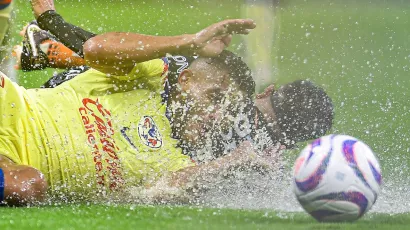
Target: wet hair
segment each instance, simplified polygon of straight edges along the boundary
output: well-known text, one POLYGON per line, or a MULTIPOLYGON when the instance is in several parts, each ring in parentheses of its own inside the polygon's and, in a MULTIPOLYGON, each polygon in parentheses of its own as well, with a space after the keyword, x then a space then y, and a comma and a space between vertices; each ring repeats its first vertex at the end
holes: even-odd
POLYGON ((230 75, 230 79, 234 81, 238 86, 241 91, 246 93, 247 96, 252 96, 255 92, 255 82, 252 77, 252 73, 250 69, 247 64, 243 61, 241 57, 225 49, 222 53, 215 57, 207 58, 207 64, 214 64, 218 65, 227 70, 230 75))
POLYGON ((178 56, 170 57, 169 75, 168 79, 169 83, 169 87, 175 86, 178 82, 178 76, 183 70, 188 69, 192 66, 197 62, 203 61, 211 65, 215 65, 225 70, 229 73, 231 80, 238 85, 239 89, 243 92, 245 92, 247 96, 252 96, 255 92, 255 81, 253 80, 251 71, 247 64, 243 61, 241 57, 229 51, 225 50, 215 57, 182 56, 178 56), (178 59, 179 64, 174 64, 178 59))
POLYGON ((273 93, 270 98, 276 116, 276 120, 281 132, 281 138, 290 144, 294 144, 296 142, 314 139, 324 135, 332 126, 333 116, 334 118, 333 105, 331 98, 327 95, 323 89, 315 85, 311 81, 305 80, 299 80, 283 86, 273 93))

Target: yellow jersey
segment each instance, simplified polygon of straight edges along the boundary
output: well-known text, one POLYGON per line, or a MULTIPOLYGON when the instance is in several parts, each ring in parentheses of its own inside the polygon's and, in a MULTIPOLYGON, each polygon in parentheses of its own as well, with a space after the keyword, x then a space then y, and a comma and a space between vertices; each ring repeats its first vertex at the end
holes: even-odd
POLYGON ((87 71, 55 88, 41 89, 24 89, 11 81, 2 74, 0 84, 0 153, 18 164, 29 165, 40 170, 46 177, 52 191, 75 192, 88 192, 101 189, 108 190, 115 190, 128 184, 141 185, 150 183, 166 172, 175 171, 193 165, 191 159, 182 153, 181 149, 177 147, 178 141, 172 138, 170 122, 165 115, 167 106, 162 101, 161 93, 163 92, 168 66, 166 59, 157 59, 136 65, 128 76, 110 76, 93 69, 87 71))

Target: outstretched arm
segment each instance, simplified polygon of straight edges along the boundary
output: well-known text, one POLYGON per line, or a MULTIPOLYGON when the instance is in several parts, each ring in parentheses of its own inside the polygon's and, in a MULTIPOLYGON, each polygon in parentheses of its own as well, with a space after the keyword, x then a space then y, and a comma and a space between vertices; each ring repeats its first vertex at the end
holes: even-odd
POLYGON ((171 186, 179 187, 190 190, 190 189, 195 188, 200 189, 201 184, 206 185, 212 184, 223 177, 234 175, 239 169, 240 171, 247 170, 253 170, 262 173, 268 173, 274 170, 279 164, 280 154, 281 150, 279 145, 274 146, 262 153, 258 154, 255 152, 254 147, 248 140, 242 143, 228 155, 223 156, 204 164, 183 169, 176 172, 171 176, 169 182, 171 186))
POLYGON ((39 202, 43 200, 45 196, 48 186, 43 174, 38 170, 32 167, 24 165, 18 165, 16 164, 6 157, 0 155, 0 167, 3 172, 4 177, 4 181, 0 181, 0 187, 2 182, 3 184, 4 197, 1 197, 7 205, 24 205, 39 202))
POLYGON ((253 147, 250 142, 243 142, 240 146, 229 155, 224 156, 210 162, 196 166, 189 167, 164 176, 152 186, 142 191, 142 197, 147 197, 149 202, 191 202, 193 198, 200 196, 203 191, 227 177, 234 176, 239 171, 245 171, 250 170, 268 174, 276 170, 280 170, 280 151, 279 146, 272 146, 269 152, 261 155, 256 154, 253 147))
POLYGON ((254 22, 249 19, 231 19, 219 22, 212 25, 195 34, 189 34, 177 36, 151 36, 142 34, 113 32, 95 36, 87 41, 84 45, 84 53, 85 59, 88 65, 107 74, 120 75, 128 74, 131 71, 135 64, 165 56, 168 53, 173 54, 177 53, 187 55, 215 56, 221 53, 230 43, 232 34, 248 34, 250 29, 256 28, 254 22))

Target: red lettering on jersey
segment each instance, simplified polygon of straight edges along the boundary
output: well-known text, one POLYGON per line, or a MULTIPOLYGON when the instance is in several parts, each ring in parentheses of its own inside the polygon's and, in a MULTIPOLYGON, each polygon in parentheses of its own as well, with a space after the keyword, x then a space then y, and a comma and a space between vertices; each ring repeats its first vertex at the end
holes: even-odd
POLYGON ((121 163, 118 157, 117 152, 118 148, 113 137, 114 131, 111 120, 111 114, 109 110, 105 109, 99 101, 88 98, 82 99, 83 107, 79 108, 79 112, 85 129, 85 133, 88 135, 87 141, 93 149, 92 153, 96 171, 97 183, 103 186, 105 185, 104 176, 108 174, 109 178, 109 189, 116 189, 124 184, 121 171, 121 163), (96 135, 99 135, 99 143, 97 140, 96 135), (102 160, 104 154, 105 164, 102 160), (105 169, 109 172, 104 172, 105 169))
POLYGON ((157 140, 155 139, 148 139, 148 143, 149 142, 154 146, 158 145, 157 144, 157 140))
POLYGON ((5 81, 4 77, 0 75, 0 87, 3 88, 4 88, 5 84, 5 81))

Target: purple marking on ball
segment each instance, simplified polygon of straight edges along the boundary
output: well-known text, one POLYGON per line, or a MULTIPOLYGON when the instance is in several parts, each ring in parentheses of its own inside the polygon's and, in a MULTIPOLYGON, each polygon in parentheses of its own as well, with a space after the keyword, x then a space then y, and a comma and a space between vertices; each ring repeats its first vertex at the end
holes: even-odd
POLYGON ((342 146, 344 155, 346 160, 348 161, 349 165, 353 170, 358 178, 369 188, 373 191, 373 190, 366 180, 362 171, 359 167, 355 158, 354 145, 358 142, 355 140, 347 140, 343 142, 342 146))
POLYGON ((314 140, 311 145, 311 149, 308 157, 306 161, 306 164, 314 154, 313 150, 315 147, 320 146, 321 142, 321 139, 319 138, 315 140, 314 140))
MULTIPOLYGON (((332 147, 331 147, 326 157, 324 157, 320 163, 318 168, 307 178, 302 181, 295 179, 295 183, 299 190, 303 191, 301 192, 306 192, 312 190, 317 187, 320 182, 322 178, 324 173, 325 173, 330 160, 330 158, 332 154, 332 147)), ((330 140, 333 141, 333 135, 330 140)))
POLYGON ((312 217, 313 217, 318 221, 324 221, 326 220, 324 219, 329 217, 344 214, 341 212, 330 210, 316 210, 309 213, 312 217))
POLYGON ((382 178, 381 174, 373 165, 369 160, 368 164, 369 163, 372 173, 375 179, 380 186, 381 184, 382 178))
POLYGON ((358 217, 360 217, 364 214, 366 210, 368 205, 368 201, 367 199, 362 193, 353 191, 348 191, 350 192, 343 192, 331 193, 324 195, 316 197, 315 200, 322 200, 343 201, 347 201, 356 204, 359 208, 359 213, 358 217))

